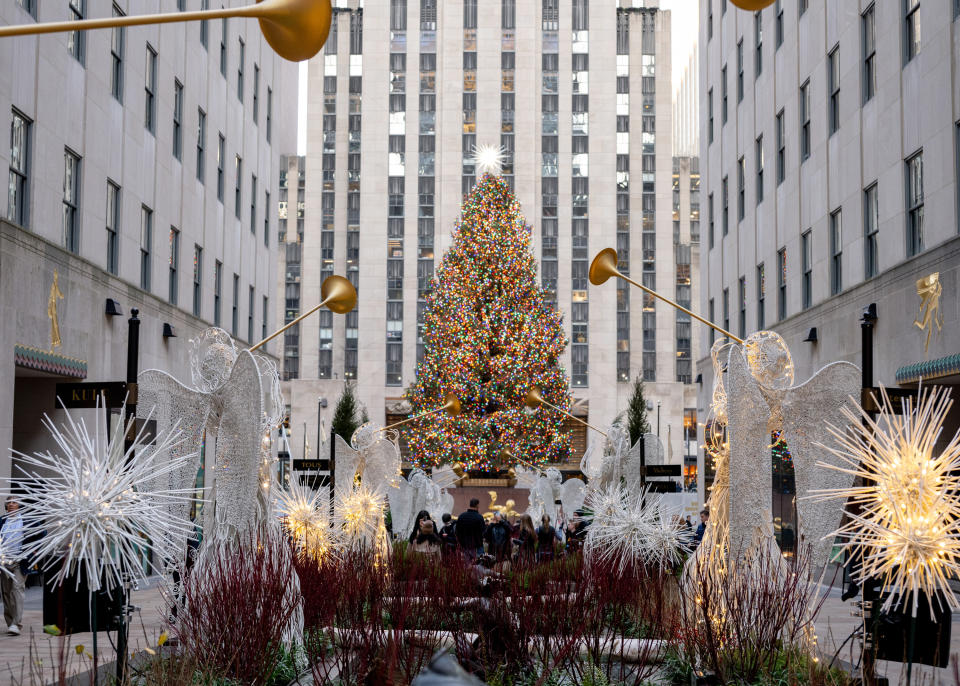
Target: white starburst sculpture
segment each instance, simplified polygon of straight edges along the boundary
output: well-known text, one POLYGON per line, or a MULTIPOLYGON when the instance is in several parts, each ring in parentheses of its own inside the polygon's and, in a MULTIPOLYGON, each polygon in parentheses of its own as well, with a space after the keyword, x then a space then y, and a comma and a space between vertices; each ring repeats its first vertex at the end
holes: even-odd
POLYGON ((903 403, 902 414, 896 414, 885 389, 881 388, 880 413, 875 420, 858 404, 855 410, 843 409, 849 425, 843 429, 827 426, 835 445, 823 446, 841 460, 841 465, 820 464, 857 477, 853 486, 847 488, 812 490, 812 499, 841 499, 847 503, 848 523, 829 536, 845 539, 845 549, 862 554, 862 563, 854 573, 859 580, 881 579, 884 591, 890 592, 883 608, 889 608, 905 597, 911 597, 915 614, 918 593, 926 594, 932 605, 941 595, 952 610, 960 609, 960 604, 946 581, 960 573, 960 431, 939 453, 934 450, 952 401, 946 389, 922 389, 917 404, 911 398, 903 403))
POLYGON ((327 490, 314 491, 297 479, 292 479, 287 490, 280 488, 276 489, 276 511, 281 522, 293 541, 298 554, 304 557, 318 561, 336 552, 336 543, 331 526, 329 511, 329 498, 327 490))
POLYGON ((484 174, 490 174, 496 176, 501 174, 506 155, 506 149, 502 146, 498 146, 487 144, 482 144, 475 147, 471 156, 470 161, 475 167, 476 175, 481 176, 484 174))
POLYGON ((346 496, 334 502, 334 521, 338 528, 338 535, 346 548, 355 550, 362 549, 378 551, 385 549, 387 544, 387 537, 383 514, 387 499, 377 490, 371 489, 360 482, 346 496))
POLYGON ((650 565, 665 569, 678 564, 689 545, 689 535, 683 530, 678 516, 679 512, 667 507, 659 496, 643 491, 630 491, 619 482, 587 494, 587 506, 595 513, 584 544, 584 556, 609 565, 621 573, 636 565, 650 565))
MULTIPOLYGON (((118 428, 110 439, 98 420, 92 436, 83 420, 75 421, 67 410, 65 426, 59 428, 46 416, 43 422, 57 445, 57 452, 26 454, 17 452, 19 476, 13 479, 22 507, 24 542, 22 556, 27 560, 46 560, 45 572, 59 563, 58 571, 50 580, 51 585, 61 584, 68 576, 76 575, 78 588, 82 577, 90 590, 111 590, 126 580, 145 580, 144 558, 153 573, 163 573, 165 567, 181 560, 186 553, 187 537, 194 535, 194 524, 188 519, 172 514, 171 503, 190 502, 197 489, 166 489, 149 487, 194 459, 192 454, 169 458, 168 453, 182 438, 176 427, 156 437, 150 446, 142 429, 129 449, 124 449, 124 429, 118 428), (148 545, 153 551, 152 560, 142 555, 148 545)), ((103 417, 99 406, 97 416, 103 417)))

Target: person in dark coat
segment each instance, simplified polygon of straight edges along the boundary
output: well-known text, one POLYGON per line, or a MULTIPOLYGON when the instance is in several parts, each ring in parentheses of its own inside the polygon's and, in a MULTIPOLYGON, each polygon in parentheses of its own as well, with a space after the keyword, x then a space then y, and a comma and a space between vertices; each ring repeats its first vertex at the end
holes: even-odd
POLYGON ((695 545, 699 545, 701 542, 705 533, 709 516, 709 511, 705 509, 700 512, 701 521, 696 530, 694 537, 694 541, 695 545))
POLYGON ((457 542, 455 532, 456 524, 450 513, 444 513, 441 518, 442 524, 439 535, 443 543, 444 553, 456 548, 457 542))
POLYGON ((501 562, 510 558, 510 546, 512 530, 508 523, 504 520, 503 516, 500 512, 496 512, 493 517, 493 521, 488 525, 484 533, 484 539, 487 544, 489 553, 494 557, 497 562, 501 562))
POLYGON ((518 546, 517 557, 520 562, 529 563, 534 561, 537 539, 537 533, 533 525, 533 521, 529 514, 523 514, 520 519, 520 532, 519 537, 515 542, 518 546))
MULTIPOLYGON (((420 510, 416 516, 414 526, 409 536, 408 541, 411 545, 414 543, 416 538, 421 532, 421 523, 425 520, 430 520, 430 514, 425 510, 420 510)), ((436 533, 432 529, 431 533, 436 533)))
POLYGON ((479 499, 473 498, 470 502, 469 508, 458 516, 456 527, 456 536, 459 547, 465 556, 472 561, 483 553, 483 535, 486 525, 483 517, 479 512, 479 499))
POLYGON ((551 560, 554 556, 554 544, 562 539, 560 534, 551 524, 550 515, 544 514, 542 518, 541 526, 536 529, 537 539, 537 559, 540 561, 551 560))

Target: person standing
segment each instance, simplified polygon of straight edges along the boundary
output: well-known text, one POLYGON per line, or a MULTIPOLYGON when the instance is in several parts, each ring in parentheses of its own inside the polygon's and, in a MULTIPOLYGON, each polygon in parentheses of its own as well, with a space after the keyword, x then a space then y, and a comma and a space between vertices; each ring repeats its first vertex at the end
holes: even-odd
POLYGON ((529 514, 523 514, 520 519, 520 531, 519 538, 516 542, 518 546, 517 556, 520 563, 532 563, 535 558, 535 552, 537 540, 537 533, 534 527, 532 519, 529 514))
POLYGON ((539 561, 552 560, 554 556, 554 544, 561 540, 560 534, 551 524, 550 515, 544 514, 541 521, 541 525, 536 531, 538 544, 537 557, 539 561))
POLYGON ((483 535, 485 528, 485 522, 483 517, 479 512, 479 499, 474 498, 470 500, 468 509, 459 515, 457 519, 455 533, 460 548, 470 561, 476 560, 483 552, 483 535))
POLYGON ((8 627, 8 635, 19 635, 20 631, 25 590, 26 563, 22 556, 22 550, 24 537, 22 516, 19 511, 19 501, 13 496, 8 496, 5 505, 6 512, 0 519, 0 559, 7 573, 0 574, 0 590, 3 602, 4 620, 8 627))
POLYGON ((484 538, 488 545, 489 553, 494 556, 496 562, 502 562, 510 559, 510 544, 512 531, 510 526, 506 522, 500 512, 495 512, 493 516, 493 520, 484 533, 484 538))
POLYGON ((455 549, 457 543, 455 533, 455 524, 450 513, 444 513, 442 516, 442 526, 439 535, 443 543, 444 552, 449 552, 455 549))
POLYGON ((700 512, 701 521, 696 530, 694 537, 694 541, 695 545, 699 545, 703 539, 706 529, 709 516, 709 511, 705 509, 700 512))

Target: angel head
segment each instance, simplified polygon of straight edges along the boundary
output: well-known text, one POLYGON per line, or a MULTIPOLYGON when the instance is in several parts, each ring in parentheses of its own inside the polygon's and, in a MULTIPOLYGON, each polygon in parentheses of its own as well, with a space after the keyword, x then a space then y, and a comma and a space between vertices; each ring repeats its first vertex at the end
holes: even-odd
POLYGON ((237 357, 237 349, 230 335, 222 329, 215 327, 210 327, 202 332, 197 338, 191 340, 190 364, 192 381, 195 388, 202 392, 211 393, 223 386, 227 381, 237 357))

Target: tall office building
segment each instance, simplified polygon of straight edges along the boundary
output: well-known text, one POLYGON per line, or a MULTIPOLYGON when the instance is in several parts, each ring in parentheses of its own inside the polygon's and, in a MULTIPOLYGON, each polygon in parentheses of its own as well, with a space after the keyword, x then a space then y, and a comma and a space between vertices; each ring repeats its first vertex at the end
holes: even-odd
MULTIPOLYGON (((724 0, 700 0, 700 157, 706 217, 699 307, 704 314, 739 337, 764 328, 779 331, 790 347, 799 384, 830 361, 862 362, 860 320, 865 309, 876 304, 873 351, 874 383, 914 387, 919 379, 951 385, 960 381, 956 296, 960 262, 957 179, 960 156, 960 102, 956 97, 954 45, 960 35, 957 2, 830 2, 823 0, 780 0, 758 13, 740 11, 724 0), (938 273, 939 286, 917 282, 938 273), (938 309, 922 307, 941 294, 938 309)), ((715 333, 700 327, 701 414, 708 406, 713 374, 708 355, 715 333)))
MULTIPOLYGON (((126 372, 127 320, 133 307, 140 310, 140 369, 161 368, 189 383, 190 338, 211 324, 223 327, 245 348, 271 330, 276 311, 277 218, 280 152, 295 147, 296 66, 277 57, 261 37, 256 21, 234 19, 1 39, 0 51, 5 77, 0 83, 0 116, 9 134, 0 141, 0 166, 8 170, 8 191, 0 196, 0 307, 5 325, 0 328, 0 428, 0 476, 10 475, 10 447, 26 452, 48 446, 40 420, 46 411, 55 419, 55 384, 67 381, 124 381, 126 372)), ((207 0, 153 3, 149 9, 126 0, 54 3, 20 0, 0 5, 2 24, 45 22, 162 10, 174 12, 208 7, 207 0)))
MULTIPOLYGON (((531 229, 542 285, 563 315, 570 343, 564 358, 578 415, 602 427, 624 410, 636 376, 645 378, 655 431, 659 399, 660 431, 677 463, 685 447, 682 427, 685 410, 695 408, 689 358, 677 353, 690 347, 686 323, 673 310, 621 282, 590 287, 587 276, 591 258, 604 247, 617 247, 622 270, 671 297, 689 298, 691 232, 675 235, 672 217, 670 15, 653 1, 517 0, 389 0, 377 12, 348 0, 335 3, 334 27, 324 53, 310 61, 304 228, 297 252, 312 269, 302 271, 298 294, 303 307, 318 301, 321 281, 332 273, 344 274, 358 286, 359 307, 344 317, 325 315, 299 325, 296 355, 284 356, 286 369, 297 371, 286 387, 292 407, 293 451, 302 450, 301 430, 313 444, 320 419, 327 422, 344 380, 356 380, 359 396, 375 422, 399 419, 410 411, 403 398, 423 351, 421 328, 435 270, 450 242, 463 199, 478 178, 470 157, 476 145, 501 145, 507 152, 502 175, 515 190, 531 229)), ((574 424, 574 461, 578 461, 589 437, 574 424)))

